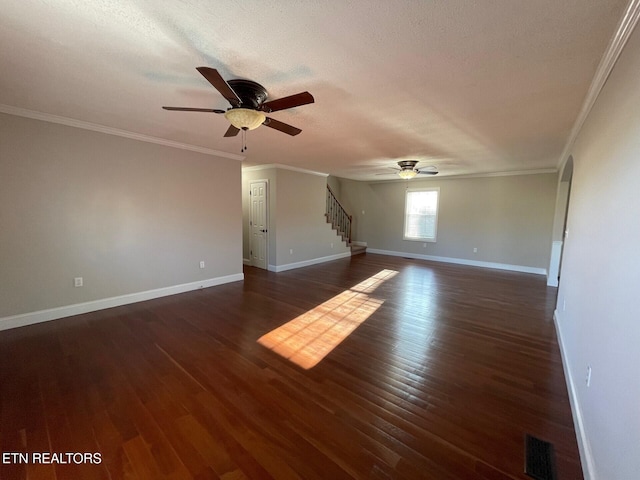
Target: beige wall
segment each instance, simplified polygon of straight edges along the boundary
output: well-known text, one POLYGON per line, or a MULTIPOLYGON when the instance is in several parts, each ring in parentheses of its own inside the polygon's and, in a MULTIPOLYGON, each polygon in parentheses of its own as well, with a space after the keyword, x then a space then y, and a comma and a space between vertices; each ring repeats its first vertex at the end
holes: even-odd
POLYGON ((0 318, 20 314, 242 273, 241 240, 241 166, 240 162, 41 121, 0 114, 0 318), (84 277, 84 287, 74 288, 73 277, 84 277), (200 260, 205 260, 206 269, 199 269, 200 260))
POLYGON ((450 179, 445 178, 414 179, 409 182, 387 182, 371 183, 357 182, 341 179, 341 200, 354 216, 355 240, 367 242, 369 249, 380 250, 528 267, 545 270, 548 265, 556 194, 557 176, 553 174, 450 179), (406 187, 412 188, 429 187, 440 187, 440 197, 437 243, 426 243, 403 240, 403 217, 406 187))
POLYGON ((565 241, 556 317, 566 365, 565 373, 569 378, 587 478, 600 479, 640 479, 640 376, 637 369, 640 364, 640 139, 640 83, 640 31, 636 30, 632 35, 578 136, 571 152, 574 166, 567 222, 568 236, 565 241), (585 381, 588 366, 592 368, 591 383, 588 388, 585 381))
POLYGON ((277 207, 278 223, 276 255, 276 265, 280 266, 345 253, 349 251, 346 245, 326 221, 326 177, 322 176, 283 169, 279 169, 278 174, 278 188, 277 207))
POLYGON ((269 268, 278 270, 297 264, 301 266, 305 263, 324 258, 349 253, 349 249, 326 221, 325 216, 325 201, 327 180, 325 176, 295 171, 283 168, 267 168, 258 170, 248 169, 243 171, 243 257, 249 259, 249 186, 252 181, 264 179, 269 180, 269 234, 268 238, 269 268))
POLYGON ((341 182, 339 177, 331 176, 332 175, 328 176, 326 182, 327 184, 331 189, 336 197, 339 198, 341 193, 341 182))

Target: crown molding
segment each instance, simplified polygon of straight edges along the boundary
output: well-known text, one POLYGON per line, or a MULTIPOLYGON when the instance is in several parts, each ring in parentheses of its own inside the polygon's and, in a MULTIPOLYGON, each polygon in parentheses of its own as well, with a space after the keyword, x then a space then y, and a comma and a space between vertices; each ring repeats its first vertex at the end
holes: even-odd
POLYGON ((475 178, 505 177, 510 176, 536 175, 543 174, 557 174, 558 170, 555 168, 545 168, 543 169, 535 169, 511 171, 493 172, 469 174, 437 175, 421 177, 417 176, 409 180, 405 180, 398 178, 377 180, 365 180, 363 181, 369 183, 388 182, 400 182, 430 180, 458 179, 475 178))
POLYGON ((558 169, 554 168, 545 168, 543 169, 517 170, 511 171, 494 172, 471 174, 467 174, 453 175, 442 177, 440 178, 472 178, 495 177, 517 176, 528 175, 548 174, 552 173, 554 174, 558 172, 558 169))
POLYGON ((84 121, 56 115, 29 110, 4 104, 0 104, 0 113, 8 114, 68 126, 131 139, 148 143, 152 143, 164 146, 201 153, 208 155, 241 161, 245 159, 244 156, 212 149, 182 143, 160 138, 109 127, 84 121))
POLYGON ((259 165, 247 167, 243 167, 242 170, 243 172, 256 171, 268 169, 281 169, 293 171, 308 174, 320 176, 324 177, 328 177, 330 175, 327 173, 319 172, 291 166, 282 164, 265 164, 263 165, 259 165))
POLYGON ((562 168, 563 164, 567 161, 576 139, 594 104, 603 88, 621 53, 629 38, 633 32, 640 17, 640 0, 630 0, 609 44, 599 64, 578 116, 574 124, 558 162, 558 169, 562 168))

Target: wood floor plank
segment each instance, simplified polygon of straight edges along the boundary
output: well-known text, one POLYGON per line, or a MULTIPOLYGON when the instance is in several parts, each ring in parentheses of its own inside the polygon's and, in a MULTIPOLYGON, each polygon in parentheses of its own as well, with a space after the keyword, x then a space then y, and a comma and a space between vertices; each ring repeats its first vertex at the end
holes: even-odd
POLYGON ((244 281, 115 308, 0 333, 0 449, 4 452, 100 452, 103 461, 98 465, 0 464, 0 479, 214 479, 435 479, 524 480, 524 437, 527 432, 554 444, 561 480, 582 479, 573 423, 552 316, 556 295, 541 276, 365 254, 277 274, 246 266, 244 281), (313 326, 318 335, 331 328, 343 329, 339 322, 353 305, 340 305, 340 298, 361 298, 370 316, 313 367, 305 369, 256 342, 263 335, 304 314, 310 324, 328 314, 333 321, 313 326))

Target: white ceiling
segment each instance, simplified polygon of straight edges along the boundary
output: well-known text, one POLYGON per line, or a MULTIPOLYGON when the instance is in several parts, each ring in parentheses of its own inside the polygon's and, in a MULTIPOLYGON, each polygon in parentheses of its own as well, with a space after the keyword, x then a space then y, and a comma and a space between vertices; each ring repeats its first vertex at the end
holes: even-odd
POLYGON ((226 109, 230 105, 194 68, 200 66, 216 67, 225 78, 249 78, 266 86, 271 99, 309 90, 317 103, 271 114, 276 119, 303 129, 295 138, 264 126, 248 133, 243 165, 280 164, 356 179, 377 179, 400 159, 419 159, 422 165, 437 165, 442 175, 451 175, 556 169, 596 69, 626 5, 626 0, 423 0, 241 1, 221 0, 1 0, 0 5, 0 104, 68 118, 240 156, 241 138, 222 138, 229 124, 222 115, 163 111, 161 105, 226 109))

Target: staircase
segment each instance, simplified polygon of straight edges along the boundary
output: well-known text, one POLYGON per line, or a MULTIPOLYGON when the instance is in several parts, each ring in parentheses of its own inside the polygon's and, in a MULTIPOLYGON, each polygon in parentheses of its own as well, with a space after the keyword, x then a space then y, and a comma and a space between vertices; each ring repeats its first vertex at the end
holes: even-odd
POLYGON ((352 256, 355 255, 363 253, 366 253, 366 249, 367 247, 363 245, 354 245, 353 242, 350 246, 352 256))
POLYGON ((352 222, 352 216, 347 213, 344 208, 337 199, 328 184, 327 186, 326 207, 326 211, 325 215, 327 222, 331 224, 333 228, 351 250, 351 255, 354 255, 366 252, 366 246, 354 245, 352 242, 352 234, 351 230, 352 222))

